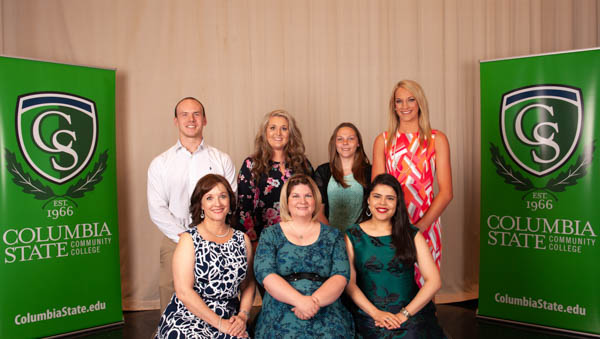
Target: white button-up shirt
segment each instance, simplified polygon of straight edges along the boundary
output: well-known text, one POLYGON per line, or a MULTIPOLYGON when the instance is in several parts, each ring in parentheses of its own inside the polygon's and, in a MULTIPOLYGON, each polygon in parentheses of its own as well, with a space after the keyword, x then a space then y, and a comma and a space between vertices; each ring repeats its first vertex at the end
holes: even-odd
POLYGON ((198 180, 208 173, 223 175, 230 184, 234 192, 237 191, 237 186, 235 168, 231 159, 228 155, 206 144, 203 140, 195 152, 190 153, 178 140, 177 144, 155 158, 151 163, 148 170, 147 195, 150 218, 166 236, 178 243, 180 233, 186 230, 191 222, 191 216, 189 210, 191 196, 198 180))

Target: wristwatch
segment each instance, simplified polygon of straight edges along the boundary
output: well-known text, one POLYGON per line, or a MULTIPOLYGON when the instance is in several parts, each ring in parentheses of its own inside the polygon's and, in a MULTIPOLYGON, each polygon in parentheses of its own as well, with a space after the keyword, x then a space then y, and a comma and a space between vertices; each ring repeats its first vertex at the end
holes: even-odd
POLYGON ((400 313, 401 313, 408 319, 410 319, 412 316, 406 308, 402 307, 400 311, 400 313))

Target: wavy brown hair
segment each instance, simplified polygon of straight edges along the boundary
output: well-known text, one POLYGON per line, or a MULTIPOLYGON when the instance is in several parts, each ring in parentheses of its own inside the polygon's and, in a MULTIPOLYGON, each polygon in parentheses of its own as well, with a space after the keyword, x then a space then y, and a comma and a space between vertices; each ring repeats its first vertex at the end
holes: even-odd
POLYGON ((289 139, 283 150, 285 155, 285 163, 286 167, 291 169, 293 173, 301 173, 310 174, 307 158, 305 156, 305 146, 302 139, 302 135, 293 116, 285 110, 279 109, 266 114, 258 132, 255 139, 255 149, 251 157, 253 161, 253 166, 251 171, 254 182, 258 182, 262 175, 267 175, 271 167, 270 162, 274 153, 267 140, 266 133, 269 121, 273 117, 282 117, 288 121, 289 139))
POLYGON ((428 102, 421 86, 416 82, 412 80, 402 80, 396 84, 391 94, 389 101, 389 119, 387 131, 387 147, 390 147, 396 139, 396 133, 400 125, 400 121, 395 109, 395 93, 398 88, 402 88, 409 91, 415 98, 419 106, 418 118, 419 132, 419 137, 422 147, 427 147, 427 143, 431 140, 431 128, 429 116, 428 102))
POLYGON ((353 124, 349 122, 343 122, 335 128, 329 142, 329 162, 331 173, 336 182, 338 182, 344 189, 350 186, 345 182, 342 167, 341 160, 336 148, 336 142, 337 134, 340 129, 345 127, 353 129, 358 139, 358 147, 354 155, 352 170, 353 175, 356 181, 360 183, 364 187, 366 187, 370 181, 370 178, 365 178, 365 169, 370 163, 368 158, 364 150, 362 137, 357 127, 353 124))
MULTIPOLYGON (((190 201, 190 213, 192 217, 192 223, 188 226, 191 227, 196 226, 204 220, 202 216, 202 197, 219 184, 222 184, 227 190, 229 198, 229 212, 233 213, 236 208, 236 198, 228 181, 223 176, 214 174, 207 174, 198 181, 192 194, 190 201)), ((228 226, 231 222, 231 214, 228 213, 225 221, 228 226)))

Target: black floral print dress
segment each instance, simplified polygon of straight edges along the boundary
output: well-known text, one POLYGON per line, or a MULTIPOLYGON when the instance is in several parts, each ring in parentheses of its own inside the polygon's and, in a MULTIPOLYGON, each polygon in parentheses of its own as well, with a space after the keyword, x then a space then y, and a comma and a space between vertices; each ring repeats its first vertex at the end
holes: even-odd
MULTIPOLYGON (((253 158, 249 157, 243 161, 238 177, 238 203, 237 214, 239 223, 250 239, 254 242, 258 241, 260 234, 262 230, 281 221, 279 209, 279 203, 281 190, 285 182, 295 173, 288 167, 283 173, 280 168, 280 163, 271 161, 271 167, 266 175, 261 176, 257 184, 253 178, 251 173, 254 163, 253 158)), ((312 175, 313 169, 309 161, 308 166, 311 172, 306 175, 312 175)))

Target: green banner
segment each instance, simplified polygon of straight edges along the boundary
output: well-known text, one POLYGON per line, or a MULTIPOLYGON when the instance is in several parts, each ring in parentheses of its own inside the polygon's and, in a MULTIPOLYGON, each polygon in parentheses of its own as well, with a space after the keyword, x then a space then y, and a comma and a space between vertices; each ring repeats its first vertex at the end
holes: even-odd
POLYGON ((0 57, 0 242, 0 338, 32 338, 77 331, 123 321, 121 303, 116 186, 115 108, 115 71, 6 57, 0 57))
POLYGON ((598 109, 600 105, 600 50, 595 49, 484 62, 480 63, 481 85, 481 187, 479 316, 577 332, 600 334, 600 247, 598 236, 600 232, 600 209, 595 199, 600 191, 600 163, 596 147, 600 130, 598 109))

